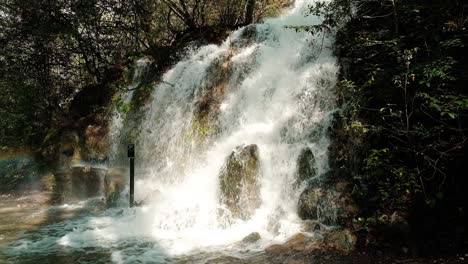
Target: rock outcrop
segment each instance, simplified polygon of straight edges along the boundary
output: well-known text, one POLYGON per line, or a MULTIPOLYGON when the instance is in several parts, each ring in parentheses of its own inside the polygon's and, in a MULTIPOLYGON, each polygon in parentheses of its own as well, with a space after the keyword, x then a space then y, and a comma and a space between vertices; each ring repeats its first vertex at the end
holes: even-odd
POLYGON ((285 243, 281 244, 275 244, 271 245, 265 249, 266 252, 276 254, 306 253, 310 253, 317 250, 330 249, 336 250, 347 253, 354 250, 357 240, 356 236, 348 229, 334 229, 336 230, 325 232, 321 232, 313 234, 303 233, 298 233, 287 239, 285 243))
POLYGON ((250 234, 244 238, 243 238, 242 242, 245 243, 249 244, 250 243, 254 243, 260 240, 261 238, 260 234, 258 232, 254 232, 250 234))
POLYGON ((93 197, 101 195, 102 180, 105 174, 105 170, 103 169, 88 167, 73 167, 71 170, 72 197, 83 198, 93 197))
POLYGON ((303 149, 298 158, 297 164, 296 175, 296 186, 298 186, 305 181, 311 179, 316 176, 317 173, 315 163, 315 157, 311 149, 309 148, 305 148, 307 149, 303 149))
POLYGON ((333 225, 337 224, 342 225, 350 224, 350 221, 358 214, 359 210, 351 195, 351 185, 347 182, 341 181, 329 186, 325 186, 311 185, 302 192, 299 199, 298 208, 298 215, 303 219, 316 219, 327 225, 333 225))
POLYGON ((259 184, 258 182, 260 170, 258 146, 253 144, 245 147, 238 147, 229 156, 219 175, 220 185, 220 196, 221 202, 230 211, 232 218, 248 219, 259 205, 259 184))
POLYGON ((120 197, 126 183, 125 181, 127 172, 125 169, 109 169, 106 174, 104 180, 104 194, 107 206, 112 206, 116 205, 120 197))

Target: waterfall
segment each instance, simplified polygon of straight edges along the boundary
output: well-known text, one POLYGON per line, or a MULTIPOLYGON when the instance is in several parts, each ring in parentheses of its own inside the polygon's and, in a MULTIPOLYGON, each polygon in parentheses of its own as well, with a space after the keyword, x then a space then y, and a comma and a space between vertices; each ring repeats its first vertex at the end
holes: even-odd
MULTIPOLYGON (((321 19, 307 14, 308 7, 315 0, 297 0, 294 6, 282 16, 265 20, 262 24, 247 26, 236 31, 220 45, 209 45, 192 49, 185 57, 162 76, 162 82, 155 86, 147 110, 140 127, 136 150, 137 178, 135 190, 136 200, 144 200, 144 206, 131 209, 110 208, 104 215, 84 217, 76 220, 49 226, 43 231, 39 240, 20 240, 14 250, 20 253, 28 252, 40 254, 46 248, 49 253, 61 247, 99 251, 103 248, 111 252, 113 261, 130 263, 135 261, 164 262, 169 258, 200 251, 217 250, 243 250, 246 246, 239 247, 238 242, 251 233, 258 232, 262 239, 249 247, 254 250, 282 241, 301 230, 301 221, 297 214, 298 198, 306 183, 296 186, 298 157, 307 148, 314 154, 316 177, 321 177, 327 172, 329 139, 326 134, 336 107, 334 91, 338 65, 330 49, 333 39, 291 29, 286 27, 319 24, 321 19), (220 172, 231 154, 238 146, 257 145, 259 166, 258 187, 259 205, 250 217, 243 219, 232 217, 227 221, 219 215, 226 209, 220 200, 220 172)), ((112 140, 121 142, 122 118, 115 116, 112 140)), ((115 150, 123 145, 114 143, 115 150)))
POLYGON ((143 122, 137 148, 137 161, 139 165, 139 178, 136 185, 137 199, 145 199, 152 214, 151 229, 154 234, 172 237, 185 237, 184 241, 177 241, 181 251, 203 245, 213 245, 234 242, 254 231, 260 232, 264 238, 283 239, 300 229, 296 209, 300 189, 294 187, 298 155, 306 148, 311 149, 315 157, 317 174, 322 176, 327 170, 328 159, 327 150, 329 142, 326 132, 335 107, 333 89, 335 84, 337 68, 335 59, 328 48, 332 44, 330 39, 288 29, 286 26, 318 24, 318 18, 306 15, 307 6, 313 1, 297 1, 293 9, 281 17, 268 20, 264 23, 243 28, 235 32, 221 45, 208 45, 192 51, 185 59, 177 64, 163 76, 164 82, 154 87, 151 105, 143 122), (220 202, 219 173, 228 156, 238 145, 257 144, 259 151, 261 176, 259 185, 261 204, 250 220, 237 219, 227 227, 219 220, 218 211, 223 208, 220 202))

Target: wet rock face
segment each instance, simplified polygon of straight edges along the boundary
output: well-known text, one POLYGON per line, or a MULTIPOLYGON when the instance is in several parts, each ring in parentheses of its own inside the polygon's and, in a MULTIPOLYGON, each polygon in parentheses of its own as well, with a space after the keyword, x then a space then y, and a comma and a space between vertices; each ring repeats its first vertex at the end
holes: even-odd
POLYGON ((126 179, 125 175, 128 173, 125 169, 109 169, 106 174, 104 180, 104 194, 106 201, 107 206, 112 206, 116 205, 120 197, 125 185, 126 179))
POLYGON ((230 212, 233 218, 248 219, 259 205, 259 186, 258 182, 259 174, 259 153, 257 145, 248 145, 250 146, 236 148, 227 159, 226 163, 219 174, 221 198, 221 203, 225 205, 230 212))
POLYGON ((102 196, 102 192, 103 180, 106 173, 105 169, 89 167, 90 166, 76 166, 74 167, 63 167, 53 172, 54 185, 52 189, 53 192, 52 197, 52 202, 55 204, 59 204, 77 199, 81 199, 102 196))
POLYGON ((105 174, 105 170, 96 168, 88 167, 73 167, 71 169, 72 197, 85 198, 99 196, 101 193, 102 179, 105 174))
POLYGON ((316 176, 317 173, 315 165, 315 157, 310 148, 307 148, 303 150, 299 156, 297 164, 297 175, 296 179, 297 179, 296 185, 300 185, 303 182, 316 176))
POLYGON ((325 199, 324 198, 325 194, 323 188, 310 188, 301 193, 299 200, 298 209, 298 215, 303 219, 318 219, 319 217, 318 213, 319 207, 325 199))
POLYGON ((253 24, 252 24, 245 27, 240 36, 240 37, 232 42, 232 46, 237 49, 240 48, 245 47, 251 44, 256 40, 257 36, 257 25, 253 24))
POLYGON ((336 225, 334 224, 344 225, 349 224, 352 219, 356 216, 359 210, 351 195, 351 185, 345 181, 340 181, 331 186, 322 187, 314 186, 310 186, 301 193, 298 204, 298 215, 303 219, 316 219, 328 225, 336 225))
POLYGON ((255 233, 252 233, 245 237, 242 241, 242 242, 247 243, 254 243, 260 240, 261 238, 260 234, 257 232, 253 232, 255 233))
POLYGON ((107 121, 102 115, 95 114, 81 119, 80 118, 81 126, 80 130, 82 131, 83 138, 82 140, 83 158, 87 160, 101 161, 106 160, 110 143, 108 138, 109 132, 107 121))
POLYGON ((346 229, 339 229, 324 234, 324 244, 328 245, 330 247, 343 251, 348 252, 354 250, 357 240, 357 238, 350 230, 346 229))
POLYGON ((58 150, 60 155, 59 156, 58 163, 59 165, 67 167, 74 163, 79 163, 82 159, 79 135, 75 132, 65 132, 61 137, 59 143, 58 150))
POLYGON ((292 236, 282 244, 275 244, 271 245, 265 249, 266 252, 275 254, 308 253, 319 250, 328 249, 326 250, 333 249, 344 252, 349 252, 355 249, 357 238, 349 229, 336 229, 335 230, 326 232, 321 232, 313 234, 302 233, 298 233, 292 236))

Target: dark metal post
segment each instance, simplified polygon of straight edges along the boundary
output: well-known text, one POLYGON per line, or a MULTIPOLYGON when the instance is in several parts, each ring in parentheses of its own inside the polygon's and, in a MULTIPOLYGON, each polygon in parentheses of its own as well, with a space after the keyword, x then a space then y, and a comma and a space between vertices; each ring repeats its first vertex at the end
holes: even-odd
POLYGON ((129 144, 128 147, 128 156, 130 160, 130 202, 130 207, 133 207, 134 205, 134 167, 135 149, 135 145, 133 144, 129 144))

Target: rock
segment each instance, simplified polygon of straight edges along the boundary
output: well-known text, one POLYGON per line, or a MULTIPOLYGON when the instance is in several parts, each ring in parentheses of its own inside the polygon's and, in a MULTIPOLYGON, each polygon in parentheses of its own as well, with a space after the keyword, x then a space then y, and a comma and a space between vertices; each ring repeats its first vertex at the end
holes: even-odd
POLYGON ((385 224, 388 223, 389 219, 388 215, 384 214, 382 215, 379 217, 378 216, 378 221, 381 223, 385 224))
POLYGON ((297 165, 296 174, 297 172, 296 180, 297 180, 296 184, 297 186, 301 184, 303 182, 307 180, 311 179, 316 176, 315 159, 315 157, 313 153, 310 148, 305 148, 307 149, 302 150, 298 158, 297 165))
POLYGON ((72 167, 71 170, 72 195, 75 197, 84 198, 99 196, 102 184, 102 179, 105 174, 105 170, 103 169, 88 167, 72 167))
POLYGON ((246 26, 241 33, 241 34, 238 39, 233 40, 231 44, 233 48, 239 49, 243 47, 245 47, 249 45, 255 41, 257 37, 257 25, 253 24, 249 24, 251 25, 246 26))
POLYGON ((121 193, 124 189, 126 177, 125 178, 126 173, 126 169, 109 169, 106 174, 104 180, 104 194, 106 201, 107 206, 113 206, 117 203, 120 198, 121 193))
POLYGON ((301 219, 318 219, 318 209, 319 205, 323 198, 324 194, 323 190, 320 188, 310 188, 312 189, 307 189, 302 192, 299 199, 298 210, 298 214, 301 219))
POLYGON ((335 183, 335 190, 338 192, 348 192, 352 191, 352 188, 351 183, 342 180, 335 183))
POLYGON ((305 220, 302 224, 302 230, 305 232, 316 232, 321 230, 322 228, 320 222, 317 220, 305 220))
POLYGON ((256 208, 258 208, 260 202, 258 177, 260 168, 259 163, 259 153, 257 145, 248 145, 250 146, 236 148, 227 159, 225 166, 223 166, 219 175, 220 183, 220 189, 221 193, 220 197, 221 201, 231 213, 232 217, 246 220, 253 214, 256 208))
POLYGON ((291 251, 291 249, 285 245, 281 244, 274 244, 265 248, 265 251, 268 253, 278 254, 282 253, 286 253, 290 251, 291 251))
POLYGON ((284 244, 275 244, 271 245, 264 250, 269 253, 274 253, 278 254, 279 253, 300 252, 304 252, 307 248, 311 248, 314 242, 312 241, 311 237, 310 237, 304 233, 298 233, 288 238, 284 244))
POLYGON ((285 243, 288 247, 295 251, 300 251, 304 250, 306 243, 308 239, 307 235, 306 235, 303 233, 297 233, 288 239, 285 243))
POLYGON ((82 149, 80 145, 80 139, 79 135, 75 132, 68 131, 63 133, 59 142, 58 150, 60 154, 58 161, 60 166, 64 167, 68 167, 81 162, 82 160, 82 149))
POLYGON ((302 192, 299 198, 298 207, 298 216, 305 220, 307 219, 318 220, 323 223, 329 225, 340 224, 344 225, 349 224, 352 220, 359 212, 359 208, 352 198, 350 184, 343 181, 341 181, 331 186, 315 187, 319 185, 311 185, 302 192))
POLYGON ((342 251, 347 252, 354 250, 357 240, 357 238, 350 230, 346 229, 339 229, 331 232, 327 233, 324 234, 324 242, 326 246, 335 248, 342 251))
POLYGON ((111 98, 111 90, 101 85, 90 85, 85 87, 77 93, 71 102, 69 109, 70 114, 75 117, 81 117, 86 116, 92 113, 101 107, 107 105, 111 98))
POLYGON ((243 239, 242 242, 247 243, 254 243, 261 239, 261 237, 259 233, 258 232, 254 232, 250 234, 243 239))
POLYGON ((267 226, 267 230, 275 234, 279 234, 279 231, 281 227, 281 224, 279 220, 286 216, 286 212, 281 207, 277 207, 273 214, 270 215, 267 226))
POLYGON ((54 182, 52 190, 53 190, 53 193, 51 198, 51 202, 54 204, 60 204, 66 201, 66 199, 70 197, 72 192, 71 174, 72 174, 70 170, 59 169, 59 170, 54 171, 53 176, 53 182, 54 182))
POLYGON ((401 237, 405 238, 410 234, 411 230, 409 224, 402 213, 397 211, 395 211, 389 216, 385 214, 378 218, 378 224, 375 229, 379 233, 385 237, 389 238, 398 239, 401 237))
POLYGON ((109 133, 109 129, 104 117, 98 114, 94 114, 81 119, 80 120, 84 137, 82 146, 83 150, 83 157, 87 160, 104 161, 107 157, 107 153, 110 146, 108 137, 109 133))

